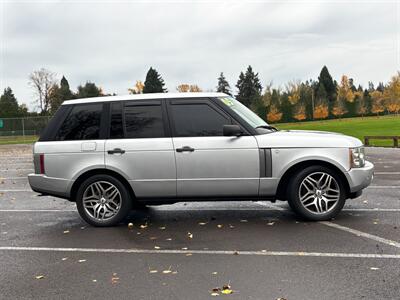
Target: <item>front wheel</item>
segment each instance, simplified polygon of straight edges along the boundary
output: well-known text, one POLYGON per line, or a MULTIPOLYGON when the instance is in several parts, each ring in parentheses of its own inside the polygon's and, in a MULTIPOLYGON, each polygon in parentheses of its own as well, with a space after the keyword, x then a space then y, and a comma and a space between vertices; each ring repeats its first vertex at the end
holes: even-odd
POLYGON ((345 190, 342 180, 335 172, 328 168, 323 166, 311 166, 297 172, 290 181, 288 189, 288 202, 291 208, 302 218, 313 221, 318 221, 329 220, 335 217, 342 209, 346 201, 345 190))
POLYGON ((132 203, 127 190, 121 182, 115 178, 109 175, 94 175, 83 182, 78 190, 76 197, 76 202, 79 214, 86 222, 94 226, 99 226, 103 227, 116 225, 120 222, 127 216, 131 209, 132 203))

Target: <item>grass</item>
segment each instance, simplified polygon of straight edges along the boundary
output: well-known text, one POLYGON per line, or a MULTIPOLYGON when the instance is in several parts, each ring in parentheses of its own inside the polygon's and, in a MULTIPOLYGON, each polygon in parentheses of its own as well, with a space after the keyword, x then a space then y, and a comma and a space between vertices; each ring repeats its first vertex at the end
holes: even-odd
POLYGON ((38 138, 38 137, 34 135, 35 136, 24 136, 26 137, 20 136, 0 136, 0 145, 15 144, 31 144, 35 142, 38 138))
MULTIPOLYGON (((364 136, 371 135, 387 135, 391 136, 395 135, 400 136, 400 116, 390 115, 392 116, 368 117, 364 117, 329 120, 319 121, 312 121, 292 123, 280 123, 274 124, 278 129, 285 130, 314 130, 336 132, 341 133, 358 138, 364 142, 364 136)), ((379 146, 386 146, 393 147, 393 140, 370 140, 370 145, 379 146)))

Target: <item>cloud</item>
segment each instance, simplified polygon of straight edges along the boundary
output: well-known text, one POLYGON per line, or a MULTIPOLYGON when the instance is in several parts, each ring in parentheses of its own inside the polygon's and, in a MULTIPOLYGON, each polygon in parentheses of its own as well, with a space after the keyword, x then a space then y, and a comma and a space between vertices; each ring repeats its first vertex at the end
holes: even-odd
POLYGON ((0 88, 11 86, 20 102, 30 104, 34 99, 27 83, 29 73, 44 66, 61 76, 65 75, 73 88, 89 80, 103 87, 109 93, 125 94, 137 79, 143 80, 149 67, 153 65, 161 74, 171 92, 180 83, 195 83, 207 90, 215 88, 217 75, 223 70, 232 87, 236 83, 239 73, 250 64, 259 73, 263 83, 271 81, 280 86, 290 80, 316 78, 323 65, 327 65, 334 78, 338 79, 344 73, 355 79, 356 83, 365 84, 369 81, 387 81, 399 68, 399 21, 395 16, 400 7, 394 2, 379 3, 343 2, 331 3, 315 2, 283 3, 215 2, 139 3, 123 1, 117 2, 61 2, 7 2, 0 4, 2 25, 2 58, 0 88))

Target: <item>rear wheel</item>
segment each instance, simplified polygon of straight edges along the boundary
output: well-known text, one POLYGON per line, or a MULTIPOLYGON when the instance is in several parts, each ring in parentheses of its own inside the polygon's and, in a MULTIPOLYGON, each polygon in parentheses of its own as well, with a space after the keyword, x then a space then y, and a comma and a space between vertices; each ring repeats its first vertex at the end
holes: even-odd
POLYGON ((109 175, 94 175, 83 182, 78 190, 76 198, 76 202, 79 214, 86 222, 94 226, 112 226, 117 224, 123 220, 129 213, 132 207, 132 203, 127 190, 121 182, 115 178, 109 175))
POLYGON ((300 216, 305 219, 315 221, 329 220, 335 217, 340 212, 344 205, 346 200, 345 193, 345 189, 342 180, 335 172, 328 168, 323 166, 311 166, 297 172, 289 183, 288 196, 288 201, 291 208, 300 216))

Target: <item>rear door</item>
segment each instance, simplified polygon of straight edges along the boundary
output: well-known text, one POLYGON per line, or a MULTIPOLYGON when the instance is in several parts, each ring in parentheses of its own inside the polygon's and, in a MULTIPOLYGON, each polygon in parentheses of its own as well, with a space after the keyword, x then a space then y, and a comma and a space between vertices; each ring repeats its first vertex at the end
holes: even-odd
POLYGON ((129 181, 133 189, 136 196, 141 198, 148 197, 176 197, 176 176, 175 159, 173 146, 166 117, 165 104, 163 100, 148 100, 142 101, 136 100, 134 101, 124 101, 111 103, 111 120, 109 138, 106 142, 105 147, 105 157, 106 167, 124 175, 129 181))
POLYGON ((177 196, 182 197, 203 197, 226 196, 257 196, 259 185, 259 151, 255 136, 245 135, 239 137, 223 136, 223 126, 235 123, 225 112, 216 106, 208 99, 170 99, 168 107, 168 114, 170 118, 176 159, 177 175, 177 196))
POLYGON ((65 179, 65 187, 69 184, 70 180, 77 177, 86 170, 94 168, 104 168, 104 150, 105 138, 104 133, 106 115, 103 110, 104 103, 87 103, 68 105, 62 109, 66 116, 64 120, 59 124, 50 123, 49 126, 55 126, 59 128, 46 128, 47 133, 35 145, 35 153, 43 153, 45 162, 45 172, 46 176, 60 179, 65 179))

